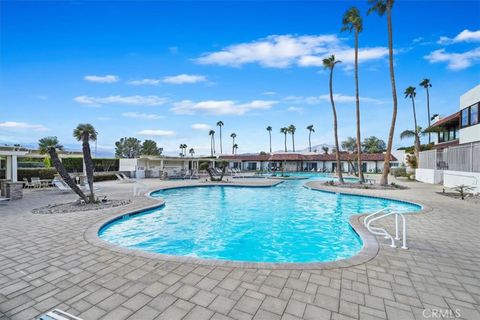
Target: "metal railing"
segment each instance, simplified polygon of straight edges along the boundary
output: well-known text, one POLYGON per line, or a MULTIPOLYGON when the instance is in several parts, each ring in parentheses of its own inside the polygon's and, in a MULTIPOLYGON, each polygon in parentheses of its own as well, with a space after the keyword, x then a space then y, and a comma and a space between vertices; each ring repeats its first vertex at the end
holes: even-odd
POLYGON ((390 209, 386 208, 373 213, 366 216, 363 221, 364 225, 370 233, 376 235, 383 236, 387 239, 391 240, 390 247, 397 248, 395 241, 402 240, 402 249, 408 249, 406 242, 407 236, 407 231, 406 220, 403 214, 395 212, 390 209), (375 221, 385 218, 394 214, 395 220, 395 238, 385 229, 380 227, 375 227, 370 224, 375 221), (402 238, 400 237, 399 230, 399 218, 403 219, 402 220, 402 238))
POLYGON ((480 172, 480 142, 475 142, 446 148, 442 150, 431 150, 420 152, 419 157, 418 168, 423 169, 449 170, 471 172, 480 172))

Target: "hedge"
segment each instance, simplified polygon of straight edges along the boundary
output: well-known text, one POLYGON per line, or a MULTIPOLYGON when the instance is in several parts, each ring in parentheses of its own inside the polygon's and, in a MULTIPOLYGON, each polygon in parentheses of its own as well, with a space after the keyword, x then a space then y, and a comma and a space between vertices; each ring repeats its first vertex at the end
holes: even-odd
POLYGON ((29 169, 25 168, 20 169, 20 167, 17 171, 18 176, 18 180, 21 181, 25 178, 26 178, 30 181, 32 177, 38 177, 41 179, 53 179, 55 175, 57 172, 55 168, 33 168, 29 169))

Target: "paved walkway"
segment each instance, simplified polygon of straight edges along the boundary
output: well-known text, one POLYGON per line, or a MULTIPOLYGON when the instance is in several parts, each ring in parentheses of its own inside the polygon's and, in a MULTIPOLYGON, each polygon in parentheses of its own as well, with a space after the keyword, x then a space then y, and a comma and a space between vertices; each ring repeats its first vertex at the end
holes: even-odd
MULTIPOLYGON (((138 257, 96 246, 85 240, 85 231, 99 221, 118 214, 119 209, 57 215, 36 215, 29 213, 32 208, 52 203, 65 202, 76 197, 44 191, 27 192, 24 199, 0 207, 0 319, 30 319, 53 308, 59 308, 87 320, 100 319, 195 319, 239 319, 409 319, 442 318, 480 319, 480 206, 437 195, 440 187, 411 182, 409 190, 384 191, 366 190, 361 192, 374 195, 393 196, 426 204, 434 210, 425 213, 409 216, 409 250, 391 249, 384 239, 379 239, 380 247, 378 255, 366 263, 351 267, 327 270, 294 270, 250 269, 189 264, 138 257)), ((101 194, 107 194, 114 198, 133 198, 132 204, 120 210, 127 211, 153 204, 157 201, 144 197, 132 197, 132 186, 115 182, 98 183, 102 190, 101 194)), ((198 182, 161 182, 157 180, 144 180, 152 187, 198 182)))

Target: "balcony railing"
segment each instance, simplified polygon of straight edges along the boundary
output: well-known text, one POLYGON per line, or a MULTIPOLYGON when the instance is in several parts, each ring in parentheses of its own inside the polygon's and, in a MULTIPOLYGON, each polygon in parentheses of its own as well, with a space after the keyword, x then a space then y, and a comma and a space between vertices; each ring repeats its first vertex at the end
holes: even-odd
POLYGON ((476 172, 480 172, 480 142, 475 142, 446 148, 442 150, 432 150, 420 152, 419 157, 419 164, 418 168, 423 169, 451 170, 455 171, 476 172))

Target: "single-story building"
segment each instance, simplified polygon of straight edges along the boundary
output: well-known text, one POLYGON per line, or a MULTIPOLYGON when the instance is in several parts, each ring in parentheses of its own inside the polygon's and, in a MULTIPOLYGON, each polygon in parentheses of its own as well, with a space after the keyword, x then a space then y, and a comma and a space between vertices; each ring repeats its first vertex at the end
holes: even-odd
POLYGON ((120 159, 119 164, 119 171, 129 172, 132 177, 141 178, 152 178, 161 177, 161 174, 165 173, 169 176, 177 176, 183 173, 198 171, 198 165, 202 158, 184 157, 173 157, 163 156, 159 157, 147 156, 141 156, 143 157, 130 159, 124 158, 120 159))

